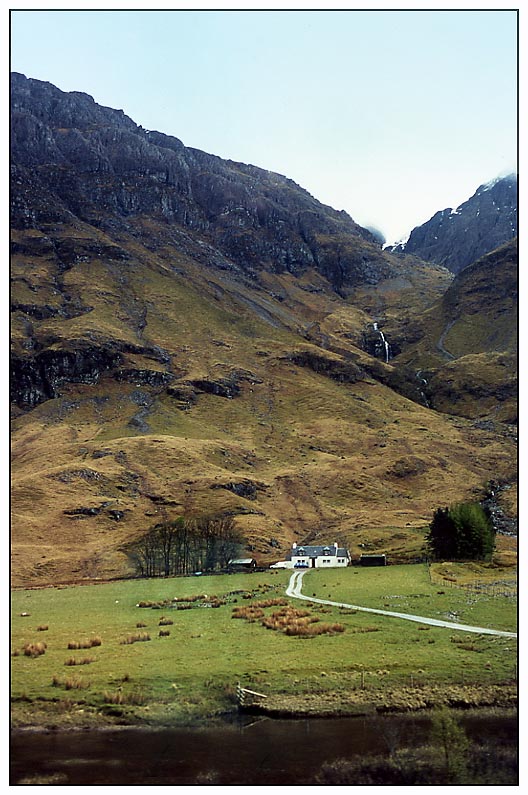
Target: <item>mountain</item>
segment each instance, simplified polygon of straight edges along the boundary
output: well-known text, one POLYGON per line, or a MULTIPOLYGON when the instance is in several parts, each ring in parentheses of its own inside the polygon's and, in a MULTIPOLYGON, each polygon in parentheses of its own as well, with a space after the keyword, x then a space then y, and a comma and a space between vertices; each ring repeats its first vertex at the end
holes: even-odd
POLYGON ((415 320, 414 332, 419 341, 407 348, 400 358, 400 366, 416 366, 424 397, 432 409, 491 422, 498 420, 513 424, 517 423, 518 297, 518 244, 516 238, 461 270, 443 296, 415 320))
POLYGON ((140 128, 120 111, 99 106, 90 97, 16 74, 12 76, 11 230, 12 574, 14 584, 42 584, 124 576, 134 573, 125 546, 162 519, 212 515, 233 516, 251 554, 264 564, 279 559, 294 541, 338 541, 357 554, 366 548, 389 552, 394 560, 420 556, 424 526, 438 505, 485 493, 489 479, 515 484, 515 440, 506 418, 489 426, 445 408, 434 412, 425 405, 408 351, 425 338, 420 319, 441 300, 454 278, 446 269, 409 256, 393 256, 346 214, 323 205, 286 177, 187 148, 178 139, 140 128))
POLYGON ((472 197, 455 209, 448 208, 438 212, 426 223, 413 229, 407 242, 391 248, 394 253, 403 252, 415 255, 421 259, 443 265, 456 274, 480 257, 512 239, 517 235, 517 174, 511 174, 480 186, 472 197))

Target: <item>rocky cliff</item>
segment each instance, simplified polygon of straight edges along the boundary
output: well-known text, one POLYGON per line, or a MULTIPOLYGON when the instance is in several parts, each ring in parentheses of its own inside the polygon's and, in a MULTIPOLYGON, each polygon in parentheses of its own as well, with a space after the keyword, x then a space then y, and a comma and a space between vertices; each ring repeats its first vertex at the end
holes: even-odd
POLYGON ((453 272, 457 273, 480 257, 517 236, 517 175, 511 174, 480 186, 472 197, 455 209, 448 208, 438 212, 426 223, 413 229, 407 243, 392 247, 391 251, 417 255, 422 259, 446 266, 453 272))
POLYGON ((299 274, 315 267, 338 291, 365 281, 375 283, 395 270, 373 234, 355 223, 346 213, 323 205, 287 177, 252 166, 225 160, 184 145, 178 138, 141 128, 121 111, 99 106, 90 96, 78 92, 64 93, 53 85, 14 73, 11 81, 12 103, 11 125, 12 145, 12 223, 19 228, 68 219, 73 216, 103 229, 115 224, 124 226, 131 217, 148 216, 169 224, 180 237, 180 247, 205 265, 241 272, 254 279, 261 270, 299 274))

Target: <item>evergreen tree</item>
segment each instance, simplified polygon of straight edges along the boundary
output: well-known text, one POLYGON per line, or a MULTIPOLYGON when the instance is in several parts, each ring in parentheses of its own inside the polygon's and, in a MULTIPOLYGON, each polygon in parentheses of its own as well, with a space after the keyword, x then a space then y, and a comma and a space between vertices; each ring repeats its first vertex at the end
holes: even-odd
POLYGON ((494 545, 494 533, 491 523, 480 503, 461 503, 444 509, 440 508, 436 510, 430 525, 426 540, 427 547, 433 558, 437 560, 452 560, 485 559, 489 557, 493 551, 494 545))

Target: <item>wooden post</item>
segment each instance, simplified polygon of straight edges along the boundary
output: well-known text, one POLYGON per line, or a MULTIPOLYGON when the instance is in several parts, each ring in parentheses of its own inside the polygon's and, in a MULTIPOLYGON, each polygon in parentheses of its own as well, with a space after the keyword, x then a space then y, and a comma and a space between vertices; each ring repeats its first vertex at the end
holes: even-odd
POLYGON ((363 669, 361 672, 361 688, 364 689, 365 685, 365 677, 363 669))

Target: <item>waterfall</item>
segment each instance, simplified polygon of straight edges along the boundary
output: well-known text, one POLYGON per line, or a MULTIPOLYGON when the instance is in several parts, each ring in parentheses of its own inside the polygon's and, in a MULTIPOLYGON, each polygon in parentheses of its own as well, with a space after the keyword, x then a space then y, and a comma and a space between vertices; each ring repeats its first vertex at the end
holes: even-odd
POLYGON ((383 347, 384 353, 385 363, 389 363, 390 353, 390 347, 382 331, 378 327, 378 323, 374 321, 373 326, 374 331, 378 333, 380 337, 383 347))
MULTIPOLYGON (((430 408, 429 402, 422 389, 418 387, 419 393, 424 403, 425 407, 430 408)), ((416 378, 425 386, 427 386, 427 380, 422 377, 422 371, 418 370, 416 373, 416 378)))

